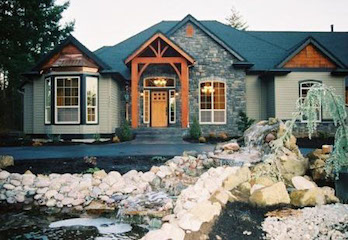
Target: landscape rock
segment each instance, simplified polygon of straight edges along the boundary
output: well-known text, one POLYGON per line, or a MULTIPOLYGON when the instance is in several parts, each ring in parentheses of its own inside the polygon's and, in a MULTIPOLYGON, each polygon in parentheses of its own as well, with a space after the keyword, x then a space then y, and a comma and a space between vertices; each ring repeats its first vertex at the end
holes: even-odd
POLYGON ((4 180, 8 178, 10 175, 10 173, 4 170, 0 172, 0 180, 4 180))
POLYGON ((240 148, 239 144, 235 142, 233 142, 223 145, 223 149, 226 150, 238 151, 240 148))
POLYGON ((283 182, 279 182, 277 183, 276 183, 271 186, 262 188, 255 191, 253 193, 250 197, 249 200, 252 204, 263 207, 268 206, 280 204, 288 204, 290 203, 290 199, 284 183, 283 182))
POLYGON ((326 204, 326 201, 324 193, 320 188, 316 187, 317 188, 313 188, 304 190, 297 190, 293 191, 290 193, 291 203, 292 205, 300 207, 309 206, 323 205, 326 204))
POLYGON ((14 164, 14 158, 12 156, 6 155, 2 155, 4 156, 0 156, 0 168, 3 169, 9 166, 13 166, 14 164))
POLYGON ((229 176, 224 182, 224 188, 229 191, 233 189, 242 183, 245 182, 249 181, 251 177, 251 173, 248 167, 241 167, 236 173, 229 176))
POLYGON ((208 222, 212 221, 214 217, 219 215, 221 210, 221 206, 220 204, 216 202, 212 204, 211 202, 207 200, 208 201, 201 202, 195 205, 189 212, 190 213, 195 217, 201 221, 204 222, 208 222))
POLYGON ((317 187, 317 186, 314 182, 310 181, 305 178, 301 176, 296 176, 292 178, 292 183, 294 187, 298 190, 300 190, 309 189, 317 187))
POLYGON ((100 171, 96 171, 93 173, 93 177, 97 179, 102 179, 106 177, 107 175, 107 173, 103 170, 98 170, 100 171))
POLYGON ((199 231, 200 228, 203 222, 197 218, 193 215, 189 213, 185 213, 178 221, 178 223, 179 227, 185 230, 193 231, 194 232, 199 231))

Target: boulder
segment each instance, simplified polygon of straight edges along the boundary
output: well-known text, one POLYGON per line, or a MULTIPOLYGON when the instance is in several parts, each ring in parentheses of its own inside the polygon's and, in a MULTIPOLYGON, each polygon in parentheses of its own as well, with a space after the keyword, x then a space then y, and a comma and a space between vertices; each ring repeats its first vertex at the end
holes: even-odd
POLYGON ((269 143, 277 138, 273 135, 275 134, 270 133, 266 135, 268 136, 265 137, 265 142, 269 143))
POLYGON ((290 194, 291 204, 295 206, 302 207, 309 206, 324 205, 326 202, 325 196, 323 191, 320 188, 316 187, 314 188, 303 190, 296 190, 291 192, 290 194))
POLYGON ((54 199, 50 199, 46 202, 46 206, 49 207, 54 207, 56 204, 56 200, 54 199))
POLYGON ((98 170, 100 171, 96 171, 93 173, 93 177, 97 179, 102 179, 106 177, 107 175, 107 173, 103 170, 98 170))
POLYGON ((282 147, 283 154, 277 159, 279 162, 279 167, 282 175, 286 181, 287 183, 291 183, 291 179, 295 176, 304 176, 308 168, 308 159, 303 157, 302 155, 298 156, 296 153, 292 152, 286 148, 282 147))
POLYGON ((4 169, 5 168, 9 166, 13 166, 14 164, 14 158, 12 156, 6 155, 2 155, 4 156, 0 156, 0 168, 4 169))
POLYGON ((248 167, 241 167, 235 174, 231 174, 224 182, 223 185, 224 189, 225 189, 229 191, 233 189, 242 183, 245 182, 249 181, 251 177, 251 173, 248 167))
POLYGON ((215 216, 217 216, 219 215, 221 210, 221 206, 218 202, 212 203, 210 201, 206 200, 195 205, 189 212, 191 214, 196 218, 203 222, 209 222, 213 220, 215 216))
POLYGON ((38 180, 35 182, 35 186, 39 188, 48 187, 49 187, 51 182, 50 181, 48 178, 43 178, 41 177, 36 179, 38 180))
POLYGON ((3 185, 3 188, 7 190, 11 190, 15 189, 15 186, 11 184, 6 183, 6 184, 3 185))
POLYGON ((189 213, 186 213, 182 215, 178 221, 178 226, 184 230, 187 230, 195 232, 200 230, 200 228, 203 222, 197 218, 193 215, 189 213))
POLYGON ((279 182, 277 183, 276 183, 271 186, 262 188, 255 191, 253 193, 250 197, 249 200, 251 203, 257 206, 261 206, 261 207, 274 205, 281 204, 288 204, 290 203, 290 199, 284 183, 283 182, 279 182))
POLYGON ((10 173, 6 171, 4 171, 4 170, 0 172, 0 180, 4 180, 7 179, 10 175, 10 173))
POLYGON ((293 177, 291 181, 292 181, 293 186, 298 190, 302 190, 309 189, 317 187, 317 186, 314 182, 310 181, 305 178, 301 176, 297 176, 293 177))
POLYGON ((156 176, 153 172, 149 171, 150 172, 145 172, 141 177, 141 179, 145 181, 145 182, 149 182, 149 183, 153 181, 156 176))
POLYGON ((255 191, 263 188, 267 186, 260 184, 255 184, 251 187, 250 191, 250 195, 252 195, 255 191))
POLYGON ((228 201, 230 196, 230 192, 226 190, 225 190, 222 188, 215 192, 211 199, 214 200, 218 201, 220 204, 224 206, 228 201))
POLYGON ((270 186, 274 184, 275 183, 272 178, 266 176, 262 176, 260 177, 259 177, 254 180, 254 184, 257 184, 265 186, 270 186))
POLYGON ((240 148, 239 144, 235 142, 230 142, 232 143, 228 143, 224 145, 223 144, 223 149, 226 150, 238 151, 240 148))
POLYGON ((325 154, 330 154, 333 150, 333 146, 331 145, 323 145, 322 148, 322 153, 325 154))
POLYGON ((161 229, 165 232, 166 232, 168 237, 173 240, 184 240, 185 234, 185 233, 182 229, 175 225, 167 223, 164 223, 161 229))

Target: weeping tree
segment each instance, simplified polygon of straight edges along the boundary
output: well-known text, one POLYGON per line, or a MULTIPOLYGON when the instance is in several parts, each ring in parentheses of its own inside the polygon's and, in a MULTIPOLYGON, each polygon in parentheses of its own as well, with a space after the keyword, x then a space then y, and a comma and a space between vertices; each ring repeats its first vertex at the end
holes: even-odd
POLYGON ((301 117, 306 119, 306 123, 310 140, 318 125, 318 118, 320 113, 317 109, 322 107, 324 111, 328 112, 332 118, 334 123, 337 128, 335 136, 333 151, 326 163, 326 171, 328 174, 335 173, 337 178, 339 171, 348 166, 348 135, 347 114, 344 101, 342 97, 336 94, 334 89, 323 84, 318 84, 313 85, 308 92, 306 97, 298 99, 296 106, 297 111, 293 113, 293 118, 285 123, 286 131, 282 137, 273 142, 272 147, 273 151, 277 153, 283 144, 289 140, 292 134, 292 131, 296 123, 296 120, 301 117))

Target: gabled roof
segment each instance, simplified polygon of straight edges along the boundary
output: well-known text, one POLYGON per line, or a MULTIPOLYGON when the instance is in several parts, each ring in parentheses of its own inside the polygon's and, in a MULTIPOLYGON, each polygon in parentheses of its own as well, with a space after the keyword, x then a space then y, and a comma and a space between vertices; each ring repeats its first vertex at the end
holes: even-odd
POLYGON ((72 35, 69 35, 65 40, 42 58, 41 59, 32 69, 32 71, 40 71, 42 66, 51 59, 54 55, 58 53, 66 46, 70 44, 74 45, 79 50, 89 58, 93 60, 97 65, 103 69, 110 69, 110 67, 101 60, 96 54, 92 52, 88 49, 72 35))
POLYGON ((98 56, 111 67, 113 71, 117 71, 127 79, 131 78, 129 71, 124 61, 129 55, 137 50, 145 41, 158 32, 162 32, 165 36, 169 36, 186 23, 190 22, 198 27, 223 47, 243 58, 243 60, 235 63, 240 66, 251 67, 250 70, 255 71, 267 71, 276 69, 280 62, 289 56, 306 41, 310 38, 327 54, 337 62, 345 69, 348 64, 348 32, 287 32, 253 31, 240 31, 218 21, 200 21, 189 15, 181 21, 162 21, 116 45, 103 47, 94 52, 98 56))
POLYGON ((289 51, 290 54, 283 59, 281 61, 277 66, 277 68, 281 68, 291 59, 300 52, 307 46, 310 44, 314 45, 317 49, 327 57, 334 63, 341 68, 345 68, 344 64, 342 64, 342 62, 338 60, 339 59, 335 56, 328 50, 319 43, 311 36, 310 36, 307 38, 302 42, 296 46, 294 48, 292 51, 289 51))
POLYGON ((176 51, 182 56, 189 62, 192 64, 194 61, 193 57, 192 57, 177 45, 171 40, 164 35, 163 33, 159 32, 156 33, 146 41, 136 50, 130 55, 129 55, 125 61, 125 64, 127 64, 137 56, 152 43, 157 39, 159 38, 162 40, 176 51))
POLYGON ((192 16, 193 15, 188 14, 184 19, 179 22, 167 33, 168 35, 169 36, 176 32, 176 31, 189 22, 193 24, 201 30, 215 41, 221 46, 229 52, 234 56, 240 61, 246 61, 244 57, 243 57, 236 51, 230 46, 225 43, 224 41, 214 34, 199 21, 192 16))

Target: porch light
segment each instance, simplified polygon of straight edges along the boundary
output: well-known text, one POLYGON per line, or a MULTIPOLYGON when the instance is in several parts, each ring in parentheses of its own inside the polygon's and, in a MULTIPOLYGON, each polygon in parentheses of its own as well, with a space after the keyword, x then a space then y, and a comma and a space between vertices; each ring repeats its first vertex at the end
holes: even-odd
POLYGON ((167 80, 163 78, 162 79, 158 79, 154 80, 154 84, 158 87, 162 87, 166 86, 167 82, 167 80))
POLYGON ((212 86, 204 86, 201 91, 203 91, 201 92, 206 94, 207 93, 213 93, 215 91, 212 86))
POLYGON ((141 91, 140 96, 143 97, 144 95, 143 91, 142 93, 141 91))

